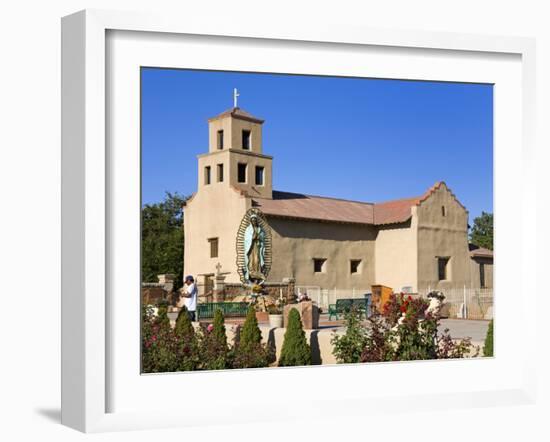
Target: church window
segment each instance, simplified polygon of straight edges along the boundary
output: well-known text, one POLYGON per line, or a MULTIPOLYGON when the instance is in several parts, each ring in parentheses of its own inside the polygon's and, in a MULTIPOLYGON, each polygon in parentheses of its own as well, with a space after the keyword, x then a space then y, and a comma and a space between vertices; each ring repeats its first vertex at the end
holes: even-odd
POLYGON ((218 164, 217 167, 217 181, 219 182, 223 182, 224 178, 224 168, 223 164, 218 164))
POLYGON ((218 257, 218 238, 209 238, 208 241, 210 245, 210 256, 211 258, 215 258, 218 257))
POLYGON ((250 150, 251 144, 251 132, 248 130, 243 130, 242 133, 242 146, 243 150, 250 150))
POLYGON ((247 168, 247 164, 245 163, 238 163, 238 183, 246 183, 247 168))
POLYGON ((262 166, 256 166, 255 171, 255 181, 256 185, 263 186, 264 184, 264 167, 262 166))
POLYGON ((326 263, 326 259, 322 258, 315 258, 313 259, 314 271, 316 273, 324 273, 325 271, 326 263))
POLYGON ((204 181, 205 185, 209 185, 211 182, 211 168, 210 166, 206 166, 205 169, 204 181))
POLYGON ((224 148, 224 131, 222 130, 218 130, 217 133, 217 146, 220 150, 224 148))
POLYGON ((441 206, 441 212, 443 217, 447 216, 446 215, 446 210, 445 206, 441 206))
POLYGON ((449 273, 448 269, 450 258, 448 257, 438 257, 438 280, 441 281, 448 280, 449 278, 449 273))
POLYGON ((360 270, 361 260, 360 260, 355 259, 350 261, 350 272, 351 274, 355 274, 360 273, 360 270))

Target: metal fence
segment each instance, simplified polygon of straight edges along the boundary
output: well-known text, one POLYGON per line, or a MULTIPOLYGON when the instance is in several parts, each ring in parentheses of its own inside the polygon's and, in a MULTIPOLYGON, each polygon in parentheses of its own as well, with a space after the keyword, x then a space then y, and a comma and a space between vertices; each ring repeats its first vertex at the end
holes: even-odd
POLYGON ((445 297, 444 304, 445 316, 452 318, 475 319, 492 319, 493 315, 494 295, 492 288, 472 288, 465 287, 460 288, 441 290, 445 297))
MULTIPOLYGON (((453 318, 476 319, 491 319, 493 314, 493 288, 488 288, 482 289, 465 287, 463 288, 441 290, 445 297, 443 315, 453 318)), ((305 293, 321 308, 326 312, 330 304, 335 304, 338 299, 348 298, 355 299, 364 297, 366 293, 370 293, 372 289, 368 288, 337 289, 339 288, 326 289, 316 286, 296 286, 296 294, 305 293)), ((418 294, 422 296, 426 296, 430 290, 425 290, 418 294)))
POLYGON ((340 289, 336 288, 328 289, 322 288, 318 286, 296 286, 295 291, 296 295, 306 293, 324 312, 328 311, 328 306, 331 304, 335 304, 338 299, 353 299, 364 298, 365 294, 372 291, 369 289, 358 289, 354 288, 350 289, 340 289))

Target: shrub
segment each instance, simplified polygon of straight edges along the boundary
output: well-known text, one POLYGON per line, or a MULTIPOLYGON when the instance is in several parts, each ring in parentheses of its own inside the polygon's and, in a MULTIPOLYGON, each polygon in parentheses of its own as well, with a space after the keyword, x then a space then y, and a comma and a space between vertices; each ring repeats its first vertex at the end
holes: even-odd
POLYGON ((368 362, 416 360, 458 358, 468 357, 472 349, 471 339, 464 339, 457 341, 453 340, 447 329, 439 333, 440 317, 439 310, 435 311, 428 309, 429 301, 421 298, 414 299, 410 296, 405 298, 403 294, 398 295, 392 294, 380 315, 376 313, 369 319, 370 329, 367 335, 366 344, 361 356, 361 362, 368 362))
POLYGON ((248 310, 245 322, 239 336, 236 336, 232 353, 233 368, 255 368, 266 367, 275 359, 274 351, 268 346, 261 342, 262 336, 258 324, 254 307, 250 306, 248 310))
POLYGON ((246 347, 251 344, 260 343, 261 341, 261 332, 259 328, 256 316, 256 312, 253 306, 250 306, 247 312, 247 315, 242 329, 240 335, 239 341, 239 345, 246 347))
POLYGON ((157 317, 154 317, 151 308, 144 307, 142 313, 142 371, 148 373, 177 371, 178 367, 177 352, 177 343, 173 332, 170 326, 166 308, 161 306, 159 308, 157 317))
POLYGON ((494 355, 493 350, 493 332, 494 322, 492 319, 489 324, 484 344, 483 352, 483 356, 487 357, 491 357, 494 355))
POLYGON ((189 317, 187 309, 184 306, 180 311, 176 320, 174 331, 176 341, 177 353, 177 371, 185 371, 196 370, 200 363, 200 357, 199 344, 193 326, 189 317))
POLYGON ((218 309, 215 311, 213 324, 209 325, 206 329, 202 329, 200 337, 200 351, 202 368, 206 370, 213 370, 231 368, 229 349, 227 343, 227 339, 222 310, 218 309))
POLYGON ((284 336, 284 340, 278 366, 288 366, 311 365, 311 350, 307 342, 298 310, 293 308, 289 311, 287 329, 284 336))
POLYGON ((338 363, 355 363, 360 362, 362 353, 367 344, 367 333, 366 328, 361 324, 364 317, 362 312, 356 308, 351 308, 345 315, 346 331, 344 335, 339 335, 335 332, 330 342, 334 347, 333 353, 338 363))

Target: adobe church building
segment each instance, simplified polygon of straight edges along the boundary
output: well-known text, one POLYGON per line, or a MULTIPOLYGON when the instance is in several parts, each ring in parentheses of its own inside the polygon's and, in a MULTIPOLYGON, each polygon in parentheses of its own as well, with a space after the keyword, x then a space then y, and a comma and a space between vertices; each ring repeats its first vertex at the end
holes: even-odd
POLYGON ((240 282, 236 261, 236 237, 242 219, 249 208, 258 208, 265 216, 272 233, 272 265, 267 282, 280 282, 287 278, 295 278, 296 285, 344 289, 368 289, 375 284, 389 286, 396 291, 423 292, 427 290, 487 286, 492 283, 492 252, 483 249, 482 256, 470 250, 468 242, 468 212, 444 182, 438 182, 421 196, 379 203, 362 202, 277 191, 272 189, 273 157, 262 153, 262 121, 237 106, 209 120, 209 152, 198 156, 198 189, 184 206, 184 232, 185 238, 184 273, 198 277, 199 284, 212 279, 220 265, 228 283, 240 282))

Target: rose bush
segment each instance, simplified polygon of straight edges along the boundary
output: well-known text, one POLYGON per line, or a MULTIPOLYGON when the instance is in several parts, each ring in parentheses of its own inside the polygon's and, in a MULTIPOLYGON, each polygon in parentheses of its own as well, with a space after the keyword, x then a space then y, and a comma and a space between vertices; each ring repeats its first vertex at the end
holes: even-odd
POLYGON ((361 356, 361 362, 370 362, 463 358, 470 355, 477 356, 479 348, 472 354, 474 349, 469 338, 454 341, 447 328, 440 333, 440 317, 441 302, 431 304, 432 297, 437 297, 440 302, 442 294, 429 294, 428 299, 420 298, 414 299, 410 296, 392 294, 380 313, 375 312, 368 320, 368 329, 366 343, 361 356))
POLYGON ((216 310, 213 323, 198 327, 196 331, 185 308, 180 311, 176 320, 175 327, 171 328, 166 307, 162 305, 157 308, 150 306, 145 306, 142 311, 142 372, 149 373, 201 370, 212 370, 234 368, 267 367, 274 359, 274 352, 271 347, 261 342, 261 333, 256 320, 254 307, 251 307, 241 334, 241 339, 237 338, 232 346, 228 345, 223 314, 221 310, 216 310))

